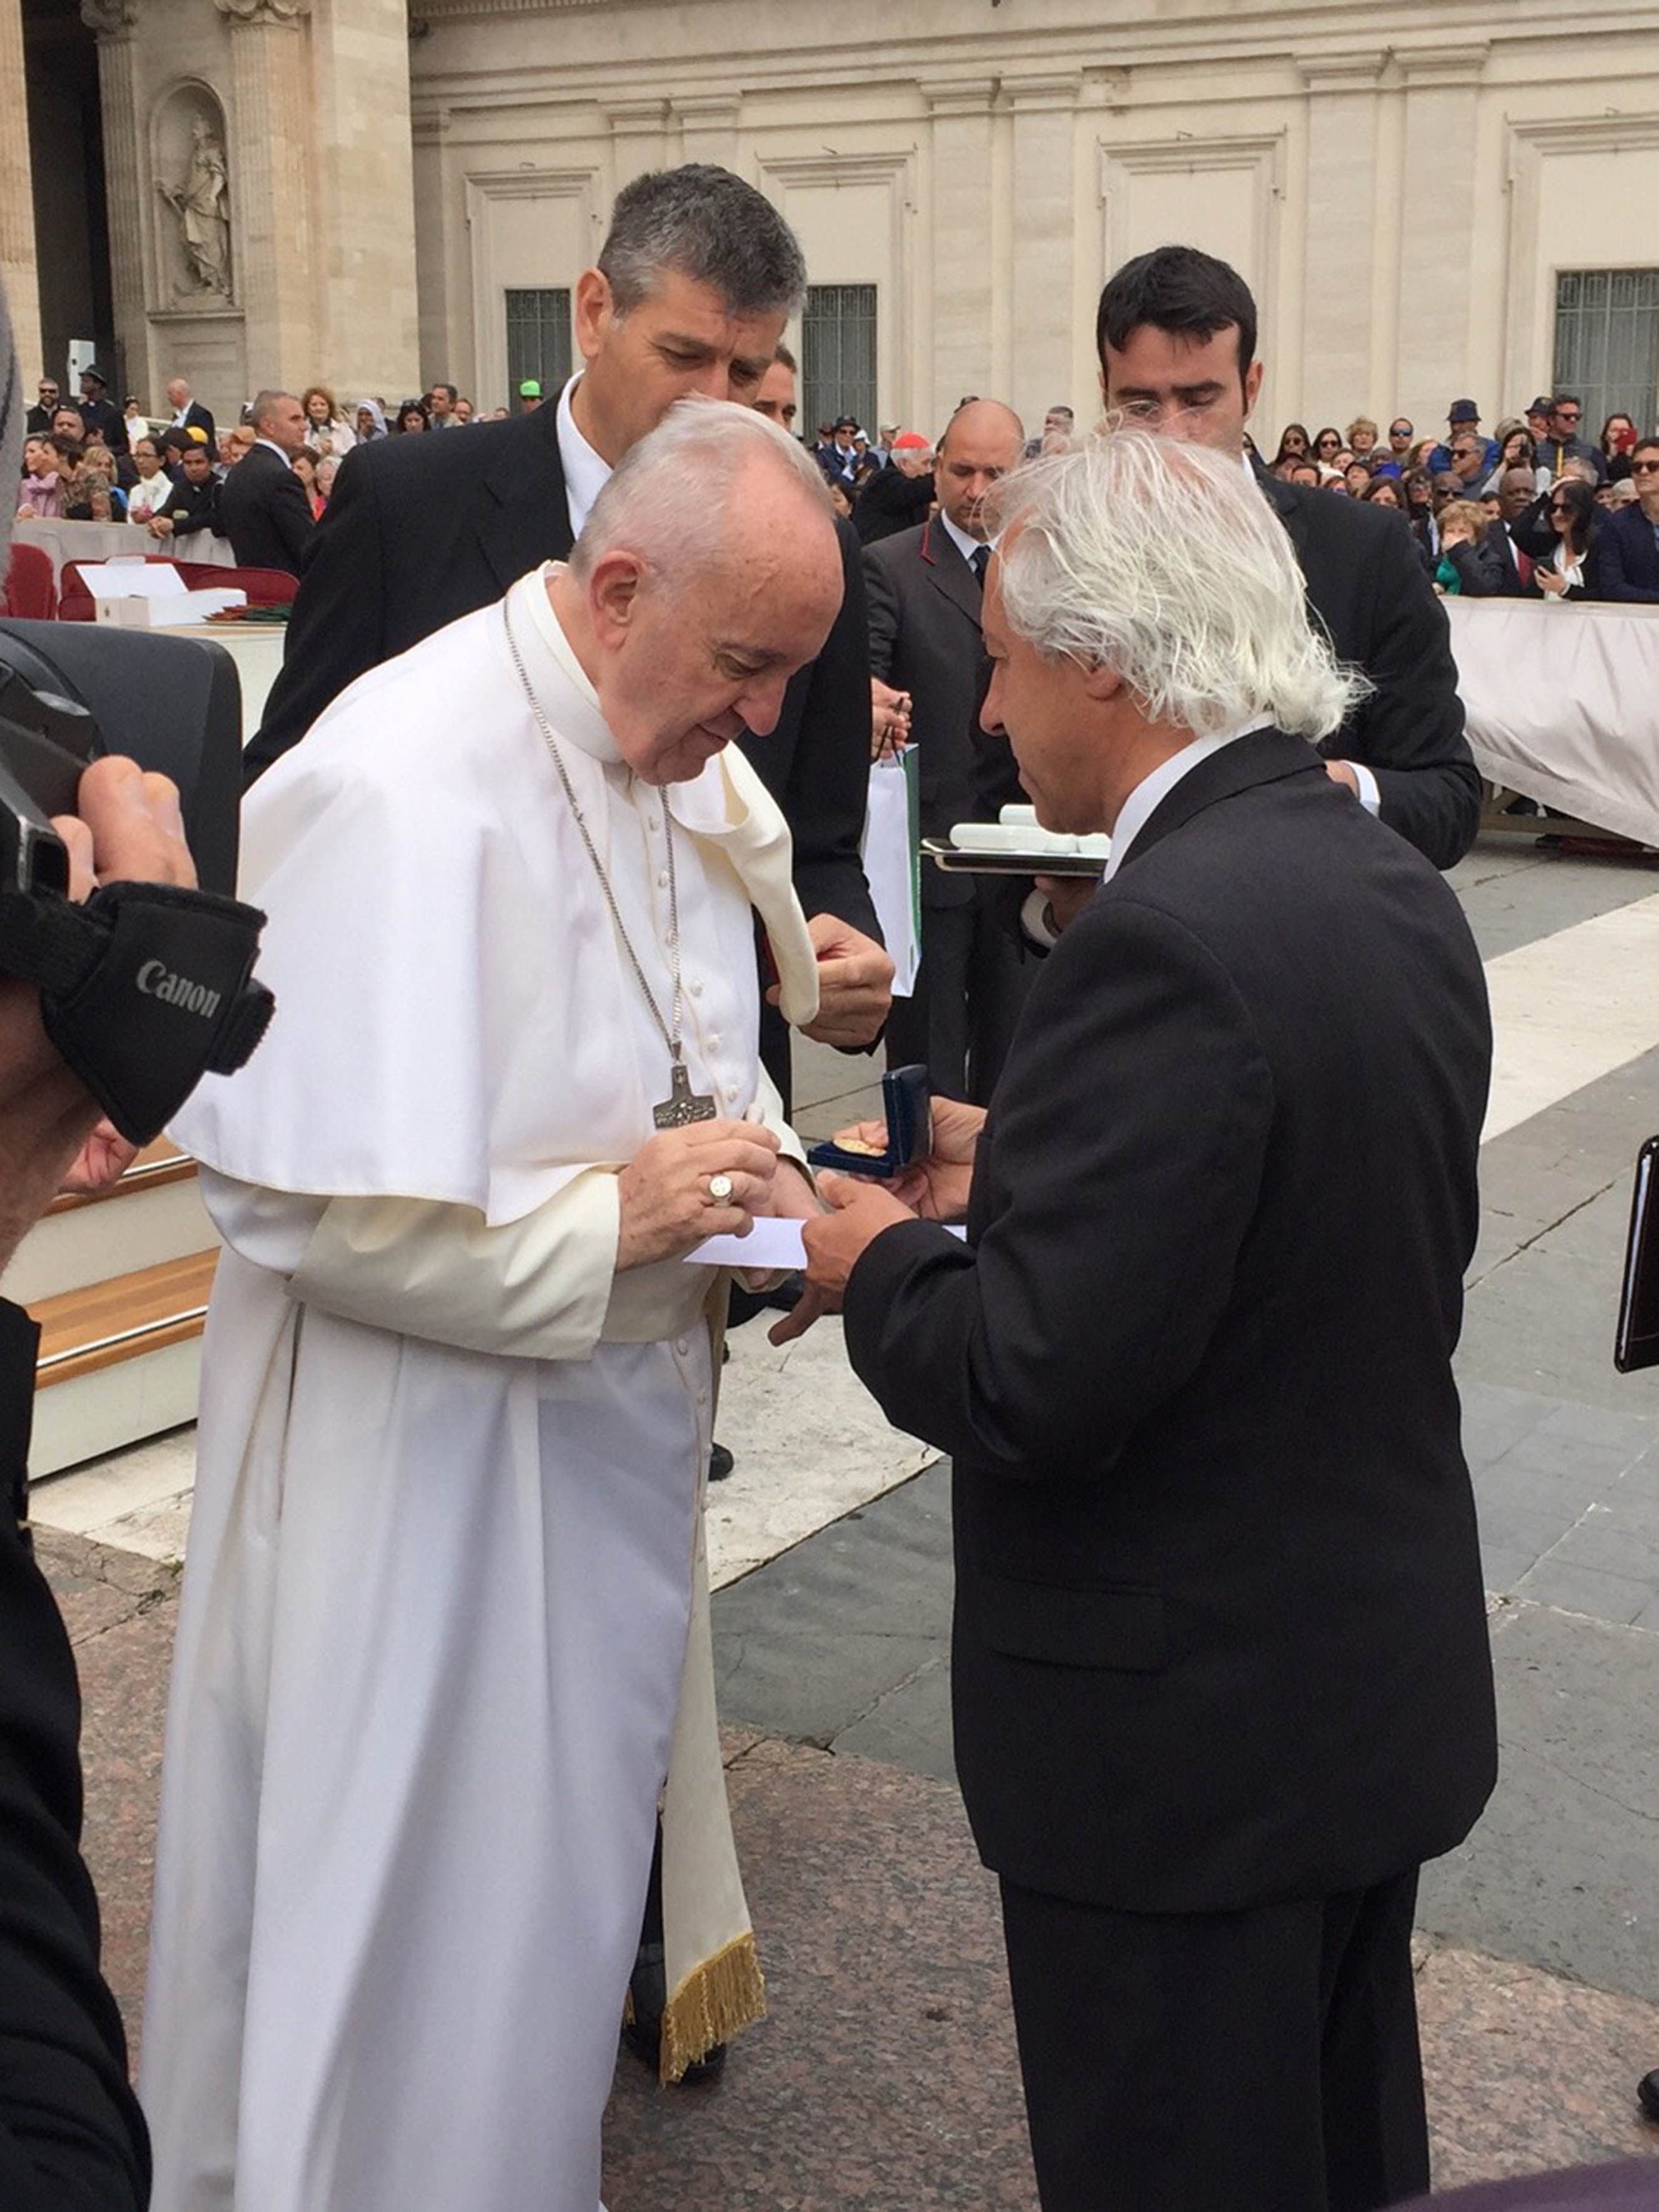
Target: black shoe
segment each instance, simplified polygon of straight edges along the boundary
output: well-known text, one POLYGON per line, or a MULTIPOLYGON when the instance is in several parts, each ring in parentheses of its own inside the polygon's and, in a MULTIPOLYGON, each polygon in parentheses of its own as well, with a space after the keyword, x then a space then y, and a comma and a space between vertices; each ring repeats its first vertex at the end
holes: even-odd
POLYGON ((730 1476, 735 1464, 733 1453, 716 1441, 712 1443, 708 1468, 708 1479, 711 1483, 722 1480, 730 1476))
POLYGON ((1659 2123, 1659 2069, 1647 2074, 1638 2085, 1637 2098, 1639 2107, 1647 2118, 1659 2123))
MULTIPOLYGON (((665 1998, 665 1955, 661 1943, 641 1945, 629 1983, 633 2016, 623 2023, 622 2033, 627 2045, 654 2076, 659 2076, 662 2011, 665 1998)), ((723 2043, 712 2045, 703 2057, 686 2068, 677 2086, 697 2087, 713 2084, 724 2072, 728 2046, 723 2043)))

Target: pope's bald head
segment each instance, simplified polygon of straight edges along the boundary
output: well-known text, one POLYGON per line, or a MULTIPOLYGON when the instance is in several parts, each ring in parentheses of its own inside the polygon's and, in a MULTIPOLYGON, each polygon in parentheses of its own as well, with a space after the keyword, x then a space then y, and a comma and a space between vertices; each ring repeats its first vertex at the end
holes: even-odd
POLYGON ((844 574, 828 495, 818 471, 802 448, 754 410, 724 403, 681 401, 630 451, 597 499, 565 576, 553 586, 554 607, 599 694, 601 709, 627 760, 648 781, 662 783, 696 775, 714 752, 746 728, 763 736, 775 726, 788 678, 820 650, 841 604, 844 574))
POLYGON ((963 533, 982 542, 987 534, 982 518, 983 502, 991 485, 1018 464, 1023 456, 1025 435, 1019 418, 1010 407, 997 400, 976 399, 965 403, 952 416, 940 441, 935 467, 935 481, 941 510, 963 533))

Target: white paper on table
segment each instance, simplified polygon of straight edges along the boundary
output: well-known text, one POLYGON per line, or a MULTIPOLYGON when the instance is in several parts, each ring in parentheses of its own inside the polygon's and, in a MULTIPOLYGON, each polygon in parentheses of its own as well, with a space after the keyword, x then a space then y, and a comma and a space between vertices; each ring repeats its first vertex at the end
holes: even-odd
MULTIPOLYGON (((792 1218, 757 1217, 749 1235, 743 1237, 724 1235, 710 1237, 683 1257, 688 1264, 723 1266, 768 1270, 797 1270, 805 1268, 805 1258, 801 1221, 792 1218)), ((965 1237, 965 1228, 951 1224, 949 1233, 965 1237)))
POLYGON ((137 556, 100 564, 83 564, 79 571, 82 584, 94 599, 134 597, 157 599, 182 596, 187 590, 185 580, 176 566, 169 562, 149 562, 137 556))

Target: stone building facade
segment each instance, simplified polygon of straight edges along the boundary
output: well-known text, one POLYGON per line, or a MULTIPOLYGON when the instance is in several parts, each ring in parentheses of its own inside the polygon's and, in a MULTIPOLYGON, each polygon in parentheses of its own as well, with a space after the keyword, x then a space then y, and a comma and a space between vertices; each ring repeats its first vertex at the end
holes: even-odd
POLYGON ((69 341, 94 341, 113 386, 161 410, 166 379, 184 374, 215 412, 229 416, 258 385, 332 381, 347 395, 413 388, 418 378, 407 12, 403 0, 0 0, 0 113, 30 122, 27 143, 12 126, 0 135, 0 256, 25 358, 64 376, 69 341))
MULTIPOLYGON (((814 289, 799 340, 809 412, 851 404, 870 418, 935 424, 964 392, 1006 395, 1027 416, 1093 395, 1093 312, 1104 274, 1148 245, 1182 238, 1226 255, 1250 278, 1262 306, 1263 428, 1404 410, 1427 429, 1456 395, 1476 398, 1488 425, 1560 377, 1583 388, 1588 412, 1659 408, 1659 7, 1548 0, 82 0, 82 36, 95 39, 110 316, 128 387, 151 393, 177 368, 222 407, 270 380, 397 396, 445 375, 488 410, 530 373, 549 380, 569 359, 569 291, 597 246, 618 185, 645 167, 694 158, 728 164, 772 196, 802 235, 814 289), (215 261, 213 147, 224 170, 225 286, 215 261)), ((15 304, 29 292, 27 186, 9 138, 0 143, 0 255, 15 304)), ((44 97, 33 61, 37 29, 70 0, 0 0, 0 100, 9 101, 27 44, 32 108, 44 97)), ((33 208, 51 200, 53 160, 35 120, 33 208)))

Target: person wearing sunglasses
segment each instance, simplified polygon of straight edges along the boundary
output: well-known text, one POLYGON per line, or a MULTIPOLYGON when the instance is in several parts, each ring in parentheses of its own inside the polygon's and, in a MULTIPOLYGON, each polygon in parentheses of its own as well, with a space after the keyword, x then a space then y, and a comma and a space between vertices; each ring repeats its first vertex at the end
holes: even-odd
POLYGON ((1547 436, 1538 448, 1538 460, 1549 468, 1553 475, 1559 476, 1568 459, 1582 459, 1592 465, 1596 484, 1607 480, 1607 464, 1596 447, 1583 438, 1580 432, 1583 410, 1579 397, 1568 393, 1559 393, 1552 399, 1547 436))
POLYGON ((1601 596, 1610 601, 1659 605, 1659 436, 1638 437, 1629 455, 1632 482, 1637 489, 1636 502, 1604 519, 1598 539, 1598 559, 1601 596))
POLYGON ((1588 484, 1574 477, 1559 481, 1549 493, 1547 511, 1548 524, 1556 541, 1554 550, 1534 568, 1534 580, 1549 599, 1599 599, 1598 520, 1594 492, 1588 484))

